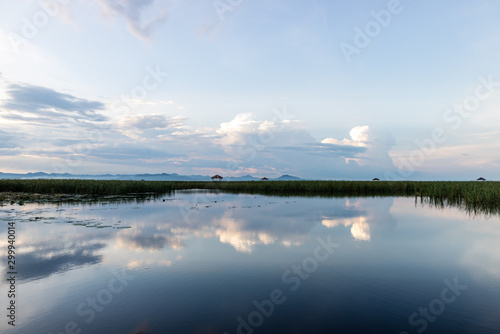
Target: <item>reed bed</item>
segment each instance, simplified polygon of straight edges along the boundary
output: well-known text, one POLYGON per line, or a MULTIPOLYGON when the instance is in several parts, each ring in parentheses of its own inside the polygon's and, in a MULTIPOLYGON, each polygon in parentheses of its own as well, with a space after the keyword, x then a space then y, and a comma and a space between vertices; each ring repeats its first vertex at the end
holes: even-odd
POLYGON ((28 180, 10 179, 1 179, 0 184, 0 192, 14 192, 30 194, 59 194, 112 195, 126 195, 144 193, 162 194, 177 190, 198 189, 216 190, 225 192, 258 194, 284 196, 337 196, 346 197, 369 196, 397 196, 414 197, 430 204, 444 206, 448 205, 457 206, 462 206, 470 210, 477 209, 500 213, 500 182, 465 182, 443 181, 432 182, 404 181, 257 181, 223 182, 167 181, 132 181, 102 180, 60 179, 32 179, 28 180))

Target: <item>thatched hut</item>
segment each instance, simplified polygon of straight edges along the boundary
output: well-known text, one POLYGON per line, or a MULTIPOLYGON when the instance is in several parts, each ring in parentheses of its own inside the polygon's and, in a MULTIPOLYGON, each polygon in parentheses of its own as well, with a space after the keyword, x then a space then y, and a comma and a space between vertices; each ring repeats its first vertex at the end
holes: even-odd
POLYGON ((211 177, 212 181, 222 181, 223 177, 217 174, 211 177))

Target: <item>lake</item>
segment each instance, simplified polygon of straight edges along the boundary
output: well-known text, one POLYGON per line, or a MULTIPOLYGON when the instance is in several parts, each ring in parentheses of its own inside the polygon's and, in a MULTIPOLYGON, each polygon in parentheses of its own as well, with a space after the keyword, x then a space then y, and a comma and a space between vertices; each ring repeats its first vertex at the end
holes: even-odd
POLYGON ((68 333, 144 334, 163 333, 363 333, 500 333, 500 218, 496 216, 473 216, 457 208, 438 208, 415 203, 413 198, 376 197, 372 198, 277 197, 192 191, 180 191, 160 197, 137 200, 102 199, 98 202, 46 204, 6 205, 0 207, 2 227, 0 235, 2 273, 7 273, 8 224, 15 227, 15 282, 2 281, 0 304, 4 314, 0 326, 1 333, 55 334, 68 333), (15 301, 15 328, 8 324, 9 307, 10 299, 15 301), (15 287, 15 298, 7 298, 8 290, 15 287))

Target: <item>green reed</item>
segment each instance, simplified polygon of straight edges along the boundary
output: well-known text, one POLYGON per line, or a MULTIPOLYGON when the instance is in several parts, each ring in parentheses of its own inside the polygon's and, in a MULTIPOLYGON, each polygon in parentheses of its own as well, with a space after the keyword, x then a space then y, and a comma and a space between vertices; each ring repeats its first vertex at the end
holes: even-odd
POLYGON ((57 179, 47 179, 17 180, 3 179, 0 183, 0 192, 9 192, 49 194, 124 195, 128 194, 151 193, 160 194, 176 190, 199 189, 207 189, 235 193, 245 193, 284 196, 338 196, 345 197, 368 196, 397 196, 414 197, 422 202, 443 206, 449 205, 462 207, 471 211, 477 210, 493 212, 500 212, 500 182, 470 182, 438 181, 434 182, 402 181, 250 181, 224 182, 172 181, 140 181, 57 179))

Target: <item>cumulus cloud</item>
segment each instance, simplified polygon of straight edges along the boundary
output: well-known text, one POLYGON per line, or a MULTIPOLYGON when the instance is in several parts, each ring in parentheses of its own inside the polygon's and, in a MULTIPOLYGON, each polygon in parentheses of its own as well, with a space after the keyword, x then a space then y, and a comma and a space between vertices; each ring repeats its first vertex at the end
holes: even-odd
POLYGON ((106 15, 111 16, 120 16, 126 19, 127 26, 129 31, 137 37, 148 40, 154 31, 156 29, 167 20, 168 14, 163 1, 147 0, 122 0, 118 1, 114 0, 97 0, 103 9, 106 15), (155 13, 146 17, 147 12, 155 13))
POLYGON ((52 159, 46 165, 58 160, 65 166, 68 159, 78 162, 77 170, 66 166, 64 172, 89 172, 83 169, 93 165, 103 168, 103 174, 122 170, 152 173, 159 172, 206 175, 216 173, 226 176, 240 176, 250 174, 257 176, 277 177, 283 174, 290 174, 305 178, 326 179, 373 178, 374 168, 384 166, 381 160, 386 156, 388 160, 385 166, 393 166, 387 151, 390 145, 367 126, 356 127, 350 131, 351 138, 340 140, 331 137, 319 142, 309 133, 303 121, 295 119, 284 111, 276 112, 267 119, 258 119, 251 113, 238 114, 214 128, 189 125, 186 118, 181 115, 168 115, 167 111, 156 110, 150 113, 144 108, 141 113, 120 118, 108 119, 101 114, 109 111, 104 103, 80 98, 44 87, 22 84, 9 84, 0 111, 0 117, 12 124, 9 128, 0 128, 0 139, 4 138, 3 149, 12 150, 16 145, 23 148, 22 156, 52 159), (10 128, 18 128, 16 134, 10 128), (14 138, 22 138, 21 143, 14 138), (110 125, 103 128, 101 124, 110 125))
POLYGON ((274 117, 270 120, 256 120, 251 113, 237 114, 231 121, 222 123, 216 131, 218 138, 214 141, 221 145, 229 156, 230 155, 233 159, 255 160, 253 156, 257 156, 259 152, 264 155, 272 151, 274 153, 294 150, 306 152, 310 152, 321 147, 326 147, 316 142, 314 138, 306 131, 304 123, 298 120, 274 117))
POLYGON ((274 117, 270 120, 255 120, 251 113, 242 113, 235 116, 232 121, 221 123, 216 132, 220 137, 218 141, 220 144, 226 146, 239 145, 252 142, 258 145, 292 145, 296 143, 314 142, 314 139, 304 130, 304 126, 301 121, 285 118, 274 117))
MULTIPOLYGON (((190 127, 182 116, 170 117, 163 114, 146 114, 129 116, 121 120, 118 128, 120 132, 128 137, 130 143, 122 147, 125 151, 137 147, 147 146, 148 157, 144 161, 163 163, 176 168, 176 172, 192 174, 218 173, 227 176, 239 176, 249 174, 261 174, 269 176, 278 176, 282 174, 293 174, 307 178, 359 178, 361 173, 373 173, 372 168, 376 161, 370 161, 369 157, 374 155, 372 151, 380 145, 368 126, 355 127, 351 132, 351 139, 338 140, 331 138, 320 142, 313 138, 302 121, 294 119, 285 113, 272 115, 267 120, 257 119, 250 113, 237 114, 233 119, 223 122, 216 128, 190 127), (363 161, 365 170, 356 161, 363 161)), ((117 151, 107 143, 109 154, 117 158, 117 151)))
POLYGON ((356 157, 351 159, 347 159, 346 161, 353 160, 357 165, 364 166, 378 167, 382 169, 391 170, 395 168, 393 162, 388 152, 394 144, 393 138, 387 134, 377 131, 375 131, 366 125, 353 127, 349 134, 351 138, 349 139, 345 138, 341 140, 334 138, 327 138, 321 141, 321 143, 330 145, 355 146, 365 148, 364 152, 356 157))
POLYGON ((333 138, 327 138, 321 141, 321 142, 325 144, 342 145, 346 145, 361 146, 366 147, 370 139, 370 130, 369 126, 358 126, 351 129, 350 134, 351 139, 345 139, 340 140, 333 138))
POLYGON ((360 126, 353 128, 350 132, 351 139, 340 140, 333 138, 327 138, 319 142, 311 136, 303 122, 289 117, 281 117, 263 121, 255 119, 250 113, 236 115, 232 121, 222 123, 216 131, 218 136, 216 142, 220 144, 232 162, 227 167, 235 172, 246 170, 250 167, 271 172, 293 173, 315 178, 359 178, 362 173, 366 175, 373 173, 373 167, 381 169, 394 167, 387 152, 392 144, 387 138, 373 130, 368 126, 360 126))
POLYGON ((367 126, 357 126, 350 131, 350 135, 353 141, 358 142, 365 142, 369 141, 370 136, 369 135, 370 128, 367 126))

